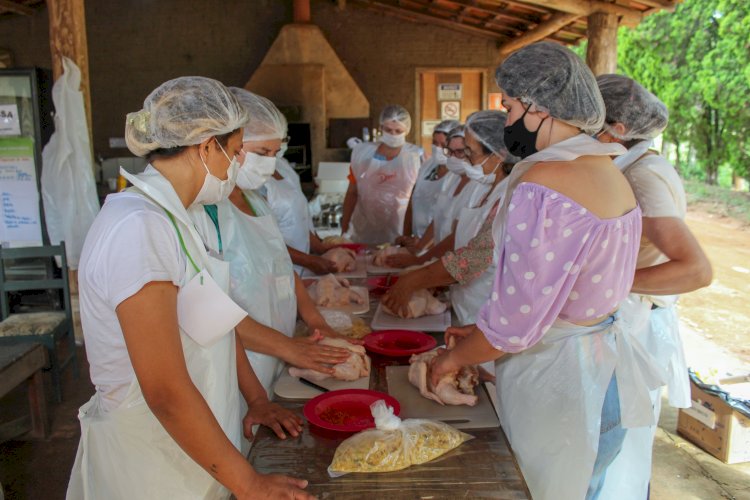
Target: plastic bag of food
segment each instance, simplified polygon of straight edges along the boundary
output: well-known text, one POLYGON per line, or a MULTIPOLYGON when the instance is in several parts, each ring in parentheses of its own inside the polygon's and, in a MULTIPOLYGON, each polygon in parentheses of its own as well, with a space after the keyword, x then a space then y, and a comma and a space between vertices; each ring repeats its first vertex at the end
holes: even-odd
POLYGON ((361 339, 372 331, 363 319, 348 313, 341 311, 323 309, 319 311, 330 327, 337 332, 345 336, 356 339, 361 339))
POLYGON ((407 419, 402 421, 383 400, 378 400, 370 406, 375 422, 376 428, 360 432, 343 441, 337 448, 332 462, 328 469, 329 476, 335 477, 354 472, 386 472, 404 469, 412 465, 426 463, 456 448, 473 437, 441 422, 423 419, 407 419))

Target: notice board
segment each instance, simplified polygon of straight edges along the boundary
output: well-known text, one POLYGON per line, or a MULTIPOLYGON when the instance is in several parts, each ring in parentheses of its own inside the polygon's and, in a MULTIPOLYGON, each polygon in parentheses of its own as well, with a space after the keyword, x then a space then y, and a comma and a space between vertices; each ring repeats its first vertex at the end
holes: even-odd
POLYGON ((16 247, 42 245, 39 195, 34 156, 34 140, 29 137, 0 137, 0 243, 5 247, 16 247))

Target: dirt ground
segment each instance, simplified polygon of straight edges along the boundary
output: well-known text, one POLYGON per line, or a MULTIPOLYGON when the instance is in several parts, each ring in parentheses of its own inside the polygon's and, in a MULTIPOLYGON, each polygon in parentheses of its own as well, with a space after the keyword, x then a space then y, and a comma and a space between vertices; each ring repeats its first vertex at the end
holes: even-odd
POLYGON ((713 265, 714 279, 711 286, 682 296, 678 304, 681 320, 708 340, 723 347, 744 363, 750 366, 750 307, 747 302, 750 295, 750 227, 732 218, 715 215, 703 210, 699 205, 690 207, 687 219, 687 223, 703 247, 713 265))

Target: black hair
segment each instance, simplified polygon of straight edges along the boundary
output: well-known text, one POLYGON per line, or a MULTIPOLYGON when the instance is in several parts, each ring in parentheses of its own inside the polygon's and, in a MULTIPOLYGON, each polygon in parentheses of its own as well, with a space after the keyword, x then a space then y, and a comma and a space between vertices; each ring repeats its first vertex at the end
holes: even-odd
MULTIPOLYGON (((177 146, 169 148, 159 148, 150 152, 146 155, 146 159, 150 162, 155 159, 168 158, 176 156, 180 154, 187 149, 188 146, 177 146)), ((236 129, 228 133, 214 136, 221 146, 227 146, 229 138, 240 129, 236 129)))

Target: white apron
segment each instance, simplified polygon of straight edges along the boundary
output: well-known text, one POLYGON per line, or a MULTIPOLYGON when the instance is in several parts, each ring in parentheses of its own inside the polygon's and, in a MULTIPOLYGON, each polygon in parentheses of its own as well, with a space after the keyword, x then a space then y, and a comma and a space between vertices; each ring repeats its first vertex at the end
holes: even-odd
POLYGON ((446 183, 444 188, 438 196, 433 216, 434 228, 434 242, 437 244, 442 241, 453 233, 453 227, 459 216, 462 209, 471 206, 472 200, 477 200, 484 196, 490 189, 489 185, 484 184, 471 180, 466 184, 458 195, 454 194, 457 186, 460 180, 460 176, 456 176, 451 184, 446 183))
MULTIPOLYGON (((256 213, 268 215, 248 216, 227 199, 217 204, 219 225, 223 247, 223 258, 229 265, 230 275, 229 296, 256 321, 291 337, 294 332, 297 314, 297 306, 293 266, 283 238, 265 201, 256 193, 246 192, 246 200, 251 202, 256 213)), ((246 349, 246 353, 253 369, 261 384, 270 396, 272 387, 282 368, 282 363, 278 358, 246 349)), ((215 252, 219 244, 214 224, 205 213, 196 212, 190 215, 199 232, 215 252)))
POLYGON ((279 229, 287 245, 301 252, 310 253, 310 233, 312 220, 308 210, 308 202, 302 191, 298 175, 285 159, 276 159, 276 172, 283 177, 280 181, 272 177, 267 181, 261 189, 265 191, 267 201, 276 219, 279 229))
POLYGON ((431 178, 439 166, 432 156, 422 165, 411 197, 412 211, 412 231, 413 235, 421 237, 433 219, 433 208, 444 183, 448 175, 432 180, 431 178))
MULTIPOLYGON (((229 498, 230 492, 187 455, 166 431, 145 402, 138 380, 134 378, 126 397, 119 407, 109 412, 101 410, 98 393, 80 408, 81 438, 67 493, 68 500, 93 499, 121 500, 156 498, 205 499, 229 498)), ((240 394, 237 380, 234 330, 230 331, 209 348, 202 347, 179 329, 186 363, 191 379, 207 403, 230 441, 239 449, 241 435, 240 394)), ((121 172, 140 192, 173 215, 186 249, 198 266, 206 269, 219 286, 226 290, 229 282, 228 264, 208 256, 201 238, 194 229, 187 212, 169 183, 164 177, 147 172, 136 177, 121 172)), ((185 284, 198 273, 188 261, 185 284)))
POLYGON ((613 373, 617 376, 622 426, 626 428, 649 426, 654 422, 649 391, 662 384, 664 375, 655 361, 626 329, 621 327, 621 320, 615 320, 613 324, 582 327, 558 319, 553 326, 535 346, 520 353, 506 355, 496 362, 498 405, 500 419, 532 496, 536 500, 584 499, 589 485, 598 449, 602 409, 606 392, 613 373))
MULTIPOLYGON (((469 283, 452 285, 450 289, 451 302, 458 321, 458 326, 463 326, 476 323, 476 316, 479 310, 489 297, 496 272, 498 256, 497 252, 493 252, 493 260, 489 267, 478 277, 469 283)), ((495 186, 481 205, 482 199, 478 199, 476 203, 472 199, 472 206, 463 208, 459 214, 455 238, 455 249, 465 247, 478 233, 481 227, 485 222, 490 212, 497 202, 503 200, 508 184, 507 177, 495 186)))
POLYGON ((394 241, 402 233, 404 217, 420 166, 419 149, 414 145, 406 143, 397 156, 389 161, 378 160, 374 158, 379 143, 361 143, 352 150, 351 167, 356 179, 358 198, 351 220, 351 232, 353 241, 369 244, 379 244, 394 241))

